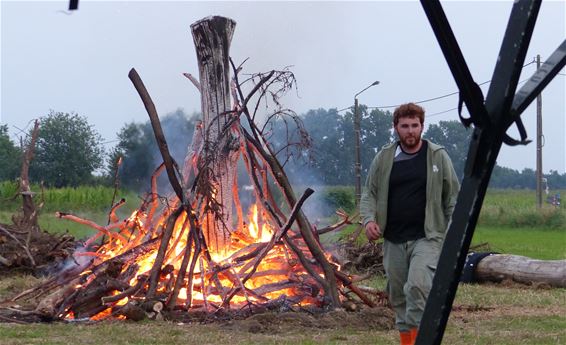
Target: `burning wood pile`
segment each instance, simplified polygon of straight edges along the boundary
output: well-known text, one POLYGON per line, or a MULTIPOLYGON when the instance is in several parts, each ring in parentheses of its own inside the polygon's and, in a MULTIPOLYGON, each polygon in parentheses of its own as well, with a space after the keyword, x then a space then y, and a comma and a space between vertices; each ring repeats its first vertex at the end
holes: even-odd
MULTIPOLYGON (((199 64, 200 82, 188 75, 201 92, 203 121, 196 129, 183 166, 179 167, 171 157, 153 103, 138 74, 132 69, 129 76, 141 97, 148 112, 164 162, 155 172, 151 181, 152 192, 128 219, 120 221, 115 213, 121 202, 110 211, 110 225, 102 226, 69 214, 59 213, 59 217, 87 224, 98 231, 75 254, 71 266, 37 287, 24 292, 12 299, 13 302, 32 298, 40 300, 32 313, 46 319, 98 320, 112 318, 142 319, 146 317, 161 318, 164 312, 202 311, 209 313, 231 310, 250 311, 277 306, 307 306, 337 308, 353 292, 365 305, 374 306, 373 302, 359 289, 322 248, 316 231, 300 209, 313 190, 308 189, 297 199, 280 162, 265 136, 265 127, 256 126, 255 117, 260 101, 252 108, 250 104, 253 96, 274 96, 294 82, 292 73, 275 71, 250 77, 246 82, 255 82, 251 92, 244 97, 238 75, 241 68, 236 68, 227 54, 236 22, 224 17, 208 17, 191 25, 199 64), (253 188, 255 203, 245 213, 240 201, 237 168, 239 162, 244 164, 253 188), (174 193, 165 198, 158 195, 157 178, 165 170, 174 193), (274 201, 272 186, 282 195, 283 206, 274 201), (274 93, 268 88, 282 82, 284 86, 274 93), (234 72, 233 79, 229 78, 230 65, 234 72)), ((341 222, 321 232, 338 228, 351 222, 345 214, 341 222)), ((273 117, 282 116, 283 112, 279 110, 273 117)))

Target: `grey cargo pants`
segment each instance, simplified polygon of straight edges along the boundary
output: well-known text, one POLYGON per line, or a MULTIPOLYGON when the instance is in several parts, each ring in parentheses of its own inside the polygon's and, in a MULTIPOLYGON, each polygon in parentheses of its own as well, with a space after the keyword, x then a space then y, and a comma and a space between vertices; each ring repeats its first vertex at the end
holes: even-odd
POLYGON ((429 240, 425 238, 416 240, 398 244, 385 240, 383 246, 384 252, 383 263, 387 278, 387 291, 389 295, 389 300, 396 314, 396 327, 403 332, 419 326, 431 286, 442 244, 440 240, 429 240))

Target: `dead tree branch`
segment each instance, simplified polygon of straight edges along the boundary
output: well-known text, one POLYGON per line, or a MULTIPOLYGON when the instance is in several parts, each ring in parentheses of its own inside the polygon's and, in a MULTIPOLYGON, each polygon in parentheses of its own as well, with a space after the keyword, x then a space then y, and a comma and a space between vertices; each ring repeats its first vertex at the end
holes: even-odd
POLYGON ((168 177, 172 187, 180 201, 184 204, 184 198, 181 185, 177 176, 178 170, 178 166, 170 154, 169 150, 159 119, 155 106, 144 84, 136 70, 132 68, 128 75, 141 98, 148 113, 157 143, 165 164, 168 177))

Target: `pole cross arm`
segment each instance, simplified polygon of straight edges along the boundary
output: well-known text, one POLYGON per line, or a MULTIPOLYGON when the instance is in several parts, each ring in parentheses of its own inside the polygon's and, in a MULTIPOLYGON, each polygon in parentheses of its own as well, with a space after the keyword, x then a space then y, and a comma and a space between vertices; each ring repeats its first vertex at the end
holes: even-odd
POLYGON ((515 116, 519 116, 542 91, 559 72, 566 64, 566 39, 560 45, 543 64, 530 78, 517 93, 514 98, 511 108, 511 113, 515 116))
POLYGON ((547 61, 515 95, 520 74, 542 0, 518 0, 514 3, 502 44, 498 62, 495 67, 491 85, 484 106, 482 92, 472 78, 462 54, 441 6, 438 0, 421 0, 422 5, 460 91, 460 97, 466 104, 471 115, 470 119, 474 126, 474 131, 470 143, 464 176, 453 214, 447 230, 430 293, 423 314, 415 344, 440 344, 442 339, 456 293, 462 271, 494 166, 502 144, 508 141, 506 131, 515 121, 520 128, 520 116, 527 106, 543 89, 566 63, 566 43, 562 43, 547 61))

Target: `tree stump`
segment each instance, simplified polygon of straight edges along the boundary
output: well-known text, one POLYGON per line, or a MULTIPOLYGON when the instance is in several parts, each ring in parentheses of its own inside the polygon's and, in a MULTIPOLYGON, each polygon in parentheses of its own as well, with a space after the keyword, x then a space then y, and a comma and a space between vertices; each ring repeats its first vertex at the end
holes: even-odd
POLYGON ((239 140, 230 129, 229 121, 233 118, 230 96, 230 74, 229 49, 236 23, 227 17, 211 16, 191 24, 192 33, 196 50, 199 69, 202 113, 203 113, 203 144, 200 159, 199 170, 213 186, 214 200, 209 200, 208 204, 216 204, 222 206, 216 208, 211 205, 202 205, 210 207, 212 211, 206 212, 203 228, 208 246, 211 251, 217 253, 229 248, 231 228, 233 224, 233 205, 232 188, 237 168, 237 163, 239 148, 239 140))

